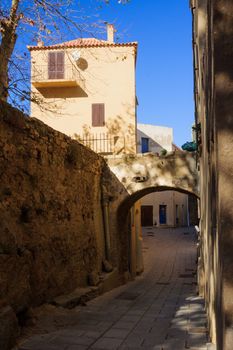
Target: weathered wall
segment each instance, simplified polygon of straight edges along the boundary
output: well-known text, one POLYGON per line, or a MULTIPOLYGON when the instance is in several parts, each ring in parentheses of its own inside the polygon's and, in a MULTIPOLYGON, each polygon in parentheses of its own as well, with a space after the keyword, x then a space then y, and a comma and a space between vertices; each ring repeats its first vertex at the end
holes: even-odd
POLYGON ((103 158, 63 134, 53 130, 36 119, 25 117, 20 112, 5 104, 0 103, 0 238, 0 299, 1 305, 10 304, 17 313, 32 305, 36 305, 51 299, 57 295, 68 292, 79 286, 84 286, 88 284, 88 276, 93 272, 99 274, 102 270, 102 260, 106 258, 104 233, 105 229, 103 221, 103 196, 108 200, 108 215, 112 217, 113 224, 110 228, 110 258, 112 263, 122 275, 128 267, 120 257, 127 254, 127 240, 120 231, 119 235, 115 215, 118 203, 125 194, 124 189, 107 167, 103 158))
POLYGON ((232 118, 233 110, 233 80, 232 71, 233 49, 232 42, 233 30, 232 21, 233 5, 232 0, 197 0, 193 4, 195 79, 196 120, 199 131, 200 179, 201 187, 200 206, 201 254, 199 260, 199 285, 200 291, 205 297, 209 319, 210 333, 217 346, 217 350, 231 350, 233 342, 233 279, 232 275, 233 267, 233 186, 232 182, 233 166, 232 158, 233 126, 232 118))
POLYGON ((134 154, 114 156, 108 156, 107 162, 112 172, 114 173, 130 195, 136 195, 137 191, 139 194, 138 200, 144 195, 160 188, 175 190, 193 193, 198 196, 199 191, 198 184, 198 173, 196 169, 196 164, 194 155, 187 152, 174 152, 164 156, 158 156, 152 153, 140 154, 134 155, 134 154), (141 194, 142 190, 146 193, 141 194))

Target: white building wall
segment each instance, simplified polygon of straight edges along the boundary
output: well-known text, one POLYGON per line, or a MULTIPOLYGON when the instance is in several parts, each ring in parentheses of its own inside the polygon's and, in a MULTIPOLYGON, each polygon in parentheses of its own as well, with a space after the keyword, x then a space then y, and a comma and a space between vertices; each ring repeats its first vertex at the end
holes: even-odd
POLYGON ((138 123, 137 126, 137 153, 141 153, 142 152, 141 141, 142 138, 148 138, 149 140, 149 152, 159 153, 162 149, 166 149, 169 152, 173 151, 172 150, 173 138, 173 129, 169 127, 152 125, 148 124, 142 124, 138 123))

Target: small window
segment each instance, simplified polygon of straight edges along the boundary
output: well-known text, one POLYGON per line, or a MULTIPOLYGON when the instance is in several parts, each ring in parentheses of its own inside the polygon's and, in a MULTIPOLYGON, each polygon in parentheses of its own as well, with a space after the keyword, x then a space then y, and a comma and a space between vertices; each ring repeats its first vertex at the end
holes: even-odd
POLYGON ((105 124, 105 105, 102 103, 98 104, 92 104, 92 126, 95 127, 104 126, 105 124))

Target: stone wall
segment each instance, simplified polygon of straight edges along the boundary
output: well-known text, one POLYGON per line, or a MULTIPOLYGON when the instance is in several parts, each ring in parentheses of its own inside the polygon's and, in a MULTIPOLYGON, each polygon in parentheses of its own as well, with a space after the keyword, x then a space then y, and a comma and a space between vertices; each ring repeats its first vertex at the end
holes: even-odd
POLYGON ((233 31, 232 21, 233 5, 232 0, 198 0, 192 1, 193 23, 193 37, 194 47, 196 124, 198 132, 200 175, 200 231, 201 241, 199 263, 199 291, 205 298, 211 337, 216 344, 216 350, 231 350, 233 346, 233 247, 233 184, 232 180, 233 168, 232 155, 233 133, 233 78, 232 71, 233 49, 232 43, 233 31))
POLYGON ((127 268, 127 263, 122 262, 121 255, 126 255, 127 249, 127 241, 118 230, 115 211, 121 198, 125 196, 125 190, 106 165, 104 159, 82 145, 66 136, 50 128, 38 120, 25 116, 20 112, 1 102, 0 107, 0 267, 0 306, 10 305, 17 315, 32 305, 37 305, 50 300, 58 295, 69 292, 79 286, 86 286, 91 273, 100 274, 102 270, 102 262, 106 257, 105 232, 103 209, 103 196, 108 201, 108 215, 112 217, 112 224, 109 231, 110 241, 110 261, 119 272, 119 283, 123 282, 122 276, 127 268))

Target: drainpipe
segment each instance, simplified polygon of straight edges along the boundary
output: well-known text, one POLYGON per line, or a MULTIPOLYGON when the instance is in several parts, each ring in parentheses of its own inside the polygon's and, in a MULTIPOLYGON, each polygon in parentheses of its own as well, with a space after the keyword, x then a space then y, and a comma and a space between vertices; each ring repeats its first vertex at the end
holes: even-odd
POLYGON ((109 219, 109 199, 107 195, 103 194, 102 195, 102 204, 103 212, 104 230, 105 249, 106 260, 109 261, 110 261, 110 238, 109 219))

